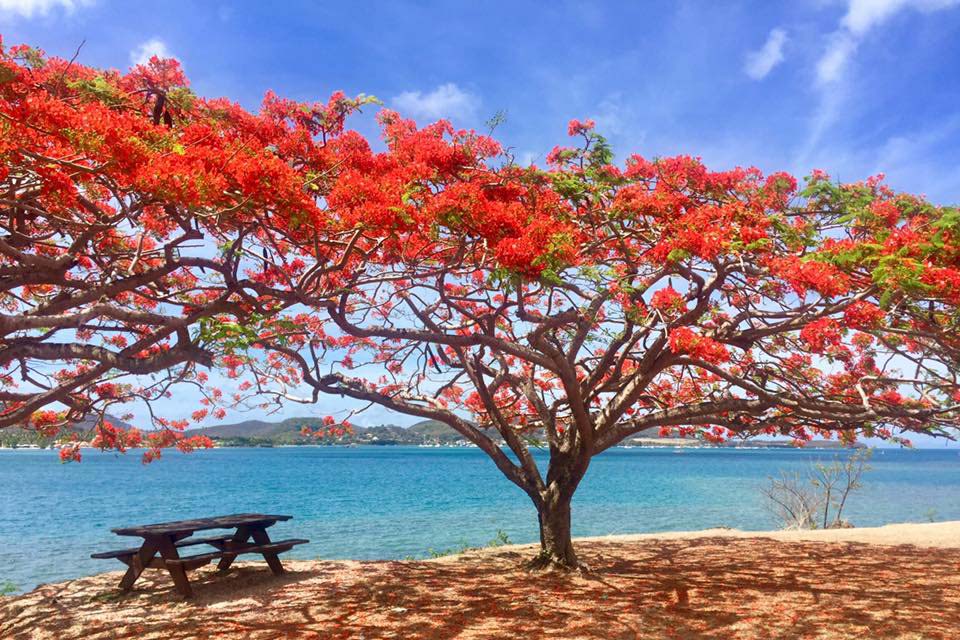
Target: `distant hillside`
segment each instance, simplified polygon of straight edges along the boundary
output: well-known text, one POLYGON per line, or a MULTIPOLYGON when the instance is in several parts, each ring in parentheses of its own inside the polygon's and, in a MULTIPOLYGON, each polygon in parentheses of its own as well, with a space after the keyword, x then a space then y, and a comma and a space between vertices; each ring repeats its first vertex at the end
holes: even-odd
MULTIPOLYGON (((394 425, 385 425, 369 427, 354 426, 353 434, 335 439, 325 438, 318 440, 310 436, 301 435, 304 427, 313 430, 319 429, 323 426, 322 419, 311 417, 285 419, 279 422, 267 422, 259 420, 253 420, 230 424, 191 429, 191 434, 204 435, 227 444, 299 444, 311 442, 346 444, 351 443, 378 444, 428 444, 436 441, 437 436, 426 434, 415 428, 425 423, 420 423, 409 429, 394 425)), ((456 433, 450 430, 454 436, 450 442, 460 438, 456 433)), ((443 441, 447 441, 447 436, 442 436, 443 441)))
MULTIPOLYGON (((420 434, 428 438, 450 439, 457 440, 462 439, 462 436, 446 424, 435 420, 427 420, 412 425, 409 430, 420 434)), ((659 427, 652 427, 636 434, 634 437, 648 438, 654 438, 659 437, 659 427)), ((486 432, 493 437, 497 437, 495 431, 491 429, 486 432)), ((544 436, 541 431, 540 436, 544 436)))
MULTIPOLYGON (((264 446, 306 444, 346 445, 353 444, 378 445, 466 445, 466 439, 446 424, 433 420, 425 420, 408 427, 385 425, 367 427, 355 426, 352 433, 339 438, 316 438, 301 434, 304 427, 315 430, 323 426, 321 418, 301 417, 274 422, 251 420, 229 424, 190 429, 188 434, 209 436, 223 446, 264 446)), ((623 444, 631 446, 652 446, 703 445, 699 440, 681 439, 674 435, 664 438, 659 435, 659 428, 654 427, 643 431, 627 439, 623 444)), ((5 447, 32 444, 48 446, 58 438, 45 438, 32 430, 13 427, 0 430, 0 445, 5 447)), ((731 440, 722 445, 728 447, 792 447, 791 441, 783 439, 775 440, 753 440, 731 440)), ((87 433, 94 427, 93 417, 65 428, 65 432, 87 433)), ((842 444, 836 441, 812 441, 807 448, 840 448, 842 444)), ((109 414, 106 418, 118 427, 127 428, 133 426, 109 414)), ((495 441, 501 441, 500 434, 489 428, 485 433, 495 441)), ((544 439, 541 434, 532 434, 534 439, 544 439)))
MULTIPOLYGON (((96 425, 96 417, 89 416, 83 420, 63 427, 63 431, 68 432, 82 432, 91 430, 96 425)), ((125 429, 130 429, 132 425, 110 414, 106 414, 105 419, 117 427, 125 429)), ((3 430, 6 431, 24 433, 34 433, 33 429, 26 429, 22 427, 10 427, 3 430)))
MULTIPOLYGON (((444 423, 434 420, 425 420, 411 426, 408 430, 419 435, 428 443, 436 443, 445 444, 465 439, 462 435, 444 423)), ((499 435, 493 428, 484 430, 487 435, 496 440, 499 439, 499 435)))
MULTIPOLYGON (((275 422, 252 420, 230 424, 191 429, 190 434, 206 435, 226 446, 265 446, 314 443, 335 445, 356 444, 379 445, 442 445, 465 444, 465 438, 446 424, 433 420, 425 420, 408 427, 385 425, 368 427, 354 426, 352 434, 337 438, 317 438, 301 435, 302 428, 317 429, 322 428, 322 418, 302 417, 275 422)), ((625 441, 624 445, 639 446, 650 446, 703 445, 701 441, 672 435, 661 437, 657 426, 638 433, 625 441)), ((728 447, 746 446, 757 447, 793 447, 789 440, 754 440, 747 441, 733 440, 723 444, 728 447)), ((808 448, 835 448, 843 445, 835 441, 815 441, 808 444, 808 448)), ((492 430, 487 430, 487 434, 496 441, 500 440, 499 434, 492 430)))
MULTIPOLYGON (((47 446, 56 441, 58 437, 44 437, 34 430, 21 427, 9 427, 0 429, 0 446, 9 446, 27 444, 37 444, 43 446, 47 446)), ((95 417, 88 417, 81 421, 68 425, 62 429, 62 434, 76 433, 83 434, 92 430, 96 422, 95 417)), ((114 416, 107 414, 105 419, 118 427, 128 430, 132 425, 114 416)))
MULTIPOLYGON (((246 441, 257 443, 289 444, 302 443, 315 440, 301 435, 302 428, 318 429, 323 426, 321 418, 303 417, 286 419, 279 422, 268 422, 260 420, 252 420, 229 424, 194 429, 190 431, 224 441, 238 441, 237 444, 242 444, 246 441)), ((352 442, 365 443, 375 442, 381 444, 449 444, 464 440, 463 436, 444 423, 434 420, 425 420, 406 427, 387 425, 371 427, 354 426, 354 434, 333 441, 339 443, 348 443, 352 442)), ((633 436, 640 438, 659 438, 659 430, 656 426, 633 436)), ((487 430, 488 435, 498 440, 500 436, 492 430, 487 430)))
POLYGON ((434 420, 427 420, 417 423, 408 428, 410 431, 420 434, 426 437, 437 437, 458 436, 460 435, 447 424, 434 420))
POLYGON ((269 422, 258 420, 250 420, 237 423, 206 427, 190 430, 196 431, 213 438, 271 438, 300 437, 300 433, 303 427, 314 429, 322 427, 322 419, 305 417, 287 419, 280 422, 269 422))

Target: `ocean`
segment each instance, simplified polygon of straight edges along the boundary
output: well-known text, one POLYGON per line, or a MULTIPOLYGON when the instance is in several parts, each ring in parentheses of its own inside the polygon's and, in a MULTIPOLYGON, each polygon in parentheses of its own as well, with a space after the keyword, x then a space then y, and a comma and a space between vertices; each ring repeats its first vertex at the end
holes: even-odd
MULTIPOLYGON (((365 447, 227 448, 184 454, 169 452, 158 462, 142 466, 138 452, 122 455, 85 451, 81 464, 60 464, 55 451, 0 451, 0 588, 9 583, 19 592, 46 583, 122 568, 120 562, 90 559, 90 553, 136 545, 140 539, 121 538, 109 532, 113 527, 241 512, 287 513, 294 518, 271 529, 271 537, 302 537, 311 540, 284 556, 298 558, 402 559, 469 546, 484 546, 502 531, 515 543, 534 542, 538 537, 534 507, 525 494, 506 480, 481 451, 471 448, 365 447)), ((643 449, 617 448, 596 457, 573 502, 573 529, 576 536, 700 529, 721 526, 760 531, 778 526, 765 508, 760 490, 768 476, 849 454, 819 450, 643 449)), ((860 491, 851 498, 844 516, 857 526, 960 519, 960 456, 956 449, 918 450, 877 449, 860 491)))

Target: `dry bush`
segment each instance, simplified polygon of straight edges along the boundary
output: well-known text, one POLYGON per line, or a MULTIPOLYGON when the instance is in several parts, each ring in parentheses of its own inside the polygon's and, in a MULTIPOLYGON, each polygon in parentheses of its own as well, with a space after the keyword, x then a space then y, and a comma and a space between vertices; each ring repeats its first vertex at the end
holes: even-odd
POLYGON ((851 525, 842 519, 843 511, 851 494, 862 486, 861 480, 864 473, 870 469, 868 462, 872 454, 871 449, 859 449, 846 459, 836 456, 830 464, 814 463, 804 472, 793 472, 781 471, 779 477, 770 477, 767 485, 762 488, 768 510, 777 518, 784 528, 795 529, 837 528, 851 525))

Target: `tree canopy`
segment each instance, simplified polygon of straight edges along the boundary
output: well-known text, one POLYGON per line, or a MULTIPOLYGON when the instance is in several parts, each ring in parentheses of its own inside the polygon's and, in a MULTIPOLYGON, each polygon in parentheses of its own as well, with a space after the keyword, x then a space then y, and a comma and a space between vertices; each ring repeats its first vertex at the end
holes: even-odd
MULTIPOLYGON (((718 441, 734 436, 783 433, 802 443, 817 435, 851 441, 862 435, 898 440, 913 433, 949 436, 958 427, 957 331, 960 296, 960 212, 888 188, 880 177, 842 185, 816 170, 799 185, 791 175, 748 168, 712 172, 697 157, 629 158, 620 165, 592 122, 570 121, 571 146, 554 148, 543 167, 518 165, 493 138, 440 122, 421 127, 386 108, 379 113, 385 147, 377 149, 343 123, 347 115, 371 100, 334 95, 327 103, 306 105, 268 95, 256 116, 229 102, 194 97, 175 62, 154 60, 125 74, 95 70, 14 47, 0 57, 1 189, 0 281, 3 285, 1 426, 26 420, 52 426, 119 402, 160 399, 177 383, 199 385, 208 395, 195 420, 229 403, 314 402, 331 393, 446 423, 481 448, 539 509, 544 562, 577 566, 570 539, 570 500, 595 455, 650 426, 718 441), (198 365, 217 366, 239 382, 231 398, 205 386, 198 365), (539 445, 550 451, 545 474, 530 452, 539 445)), ((192 444, 176 425, 157 415, 156 444, 192 444)), ((130 435, 101 426, 101 442, 113 447, 131 444, 130 435)))
MULTIPOLYGON (((629 158, 623 167, 614 166, 611 150, 590 124, 572 121, 569 132, 580 146, 553 150, 546 169, 516 166, 507 157, 478 155, 452 172, 447 164, 404 161, 403 194, 378 210, 397 217, 380 242, 403 244, 343 272, 344 287, 321 307, 329 321, 283 333, 286 344, 262 342, 267 359, 248 352, 237 366, 266 381, 277 368, 298 367, 299 373, 283 383, 346 396, 449 424, 491 456, 502 472, 529 495, 540 513, 544 561, 576 566, 570 541, 570 500, 594 455, 651 426, 716 442, 735 435, 785 434, 801 443, 817 436, 853 441, 862 435, 907 442, 904 433, 955 434, 960 393, 955 366, 958 289, 957 213, 885 187, 879 178, 841 186, 815 171, 801 188, 784 172, 765 176, 755 168, 711 172, 697 158, 629 158), (539 469, 530 449, 535 446, 550 450, 548 469, 539 469), (481 427, 495 428, 506 447, 484 434, 481 427)), ((461 134, 435 126, 423 130, 387 114, 388 155, 412 160, 420 148, 457 150, 461 134)), ((348 220, 370 204, 349 202, 337 215, 348 220)))
MULTIPOLYGON (((155 59, 124 74, 93 69, 20 46, 0 51, 0 303, 0 427, 19 424, 50 432, 92 413, 102 417, 111 406, 141 399, 149 405, 170 395, 174 384, 192 384, 202 389, 211 408, 219 402, 220 391, 205 386, 205 371, 268 315, 324 288, 328 266, 313 266, 290 276, 303 255, 331 266, 348 256, 349 239, 338 235, 339 225, 328 229, 327 212, 319 204, 337 167, 349 162, 353 147, 364 142, 342 130, 344 117, 367 100, 335 95, 325 104, 304 105, 268 94, 258 115, 224 99, 206 100, 192 94, 177 61, 155 59)), ((187 422, 153 414, 155 432, 123 431, 100 419, 96 442, 106 448, 149 445, 154 453, 173 443, 185 449, 209 443, 182 434, 187 422)), ((76 448, 64 448, 64 455, 78 457, 76 448)), ((197 418, 208 410, 197 406, 197 418)))

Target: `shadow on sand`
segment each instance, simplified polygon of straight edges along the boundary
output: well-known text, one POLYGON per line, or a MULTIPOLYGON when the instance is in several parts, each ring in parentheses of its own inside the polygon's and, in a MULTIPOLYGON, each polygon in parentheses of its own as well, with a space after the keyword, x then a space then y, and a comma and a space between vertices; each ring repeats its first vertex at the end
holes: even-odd
POLYGON ((193 574, 196 599, 183 603, 160 572, 149 572, 131 595, 113 589, 118 574, 98 576, 57 585, 48 585, 16 598, 0 599, 0 638, 164 639, 211 638, 613 638, 956 638, 960 632, 960 549, 922 549, 909 546, 885 547, 848 543, 787 543, 764 539, 703 538, 695 540, 583 543, 578 553, 594 569, 588 576, 526 572, 519 568, 526 555, 513 551, 484 552, 436 561, 384 562, 290 562, 287 575, 274 579, 262 565, 245 564, 223 575, 207 569, 193 574))

